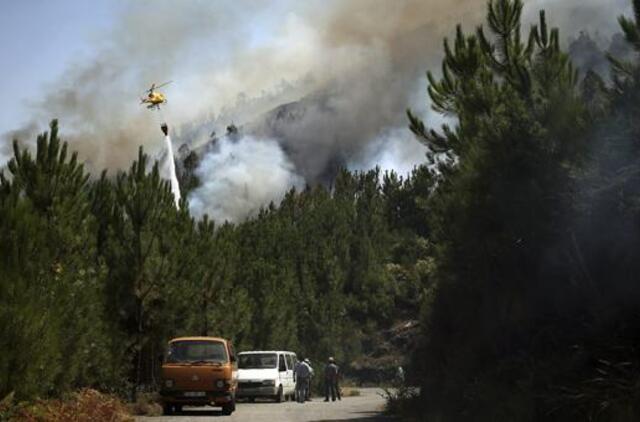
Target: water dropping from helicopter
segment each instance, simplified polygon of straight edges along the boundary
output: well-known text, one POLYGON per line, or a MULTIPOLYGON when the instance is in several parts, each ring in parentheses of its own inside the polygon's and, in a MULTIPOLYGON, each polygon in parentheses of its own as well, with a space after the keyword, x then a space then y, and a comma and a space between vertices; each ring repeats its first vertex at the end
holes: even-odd
POLYGON ((180 209, 179 204, 181 197, 179 182, 177 178, 176 170, 173 151, 172 144, 170 136, 168 132, 168 126, 165 122, 161 124, 161 129, 165 137, 165 142, 167 149, 167 168, 170 179, 171 190, 174 196, 174 200, 176 209, 180 209))

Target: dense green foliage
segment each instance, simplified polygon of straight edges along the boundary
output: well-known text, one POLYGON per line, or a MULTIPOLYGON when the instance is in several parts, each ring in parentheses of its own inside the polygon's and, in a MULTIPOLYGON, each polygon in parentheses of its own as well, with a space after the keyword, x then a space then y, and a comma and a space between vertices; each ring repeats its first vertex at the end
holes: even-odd
MULTIPOLYGON (((409 112, 412 130, 435 151, 456 157, 455 165, 441 165, 441 181, 430 199, 429 223, 435 248, 432 299, 424 325, 422 345, 414 358, 422 379, 423 413, 438 420, 637 420, 640 414, 638 406, 640 362, 636 353, 640 340, 640 291, 637 255, 640 238, 638 230, 638 174, 640 63, 622 63, 613 59, 614 80, 611 88, 595 74, 587 74, 581 84, 565 53, 560 50, 558 30, 548 30, 544 13, 526 41, 521 38, 520 18, 523 5, 520 0, 496 0, 489 3, 488 31, 480 27, 475 35, 467 36, 459 29, 452 49, 446 41, 442 80, 429 75, 429 93, 435 109, 457 117, 456 129, 444 128, 442 134, 427 130, 419 119, 409 112)), ((620 18, 628 41, 639 50, 640 2, 634 2, 637 21, 620 18)))
POLYGON ((57 136, 57 125, 53 122, 50 135, 43 135, 38 138, 36 158, 15 147, 15 156, 8 166, 12 179, 0 178, 0 260, 0 352, 3 357, 0 364, 0 392, 6 393, 19 386, 20 395, 27 396, 90 383, 110 383, 119 377, 120 371, 117 366, 110 365, 113 361, 110 355, 112 336, 101 314, 105 268, 96 261, 95 221, 90 212, 88 199, 89 189, 88 178, 75 156, 67 157, 66 145, 61 146, 57 136))

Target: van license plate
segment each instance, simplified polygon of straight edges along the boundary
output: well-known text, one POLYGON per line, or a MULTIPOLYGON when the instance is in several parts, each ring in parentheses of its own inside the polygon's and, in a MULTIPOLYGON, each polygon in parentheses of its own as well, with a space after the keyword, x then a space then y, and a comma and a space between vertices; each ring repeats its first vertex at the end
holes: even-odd
POLYGON ((207 394, 204 392, 185 392, 184 395, 186 397, 203 397, 207 394))

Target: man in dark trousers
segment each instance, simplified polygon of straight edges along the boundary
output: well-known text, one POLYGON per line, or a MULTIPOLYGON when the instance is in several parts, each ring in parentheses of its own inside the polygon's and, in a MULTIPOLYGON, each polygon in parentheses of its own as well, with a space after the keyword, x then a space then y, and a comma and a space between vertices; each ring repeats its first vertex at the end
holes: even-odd
POLYGON ((329 402, 329 396, 331 396, 331 400, 335 402, 336 397, 341 400, 339 387, 338 383, 339 377, 339 367, 336 365, 333 357, 329 357, 328 362, 324 369, 325 383, 325 402, 329 402))
POLYGON ((304 361, 300 361, 295 364, 294 371, 295 389, 297 401, 299 403, 303 403, 306 401, 307 393, 307 389, 309 385, 309 379, 311 372, 310 366, 308 366, 304 361))

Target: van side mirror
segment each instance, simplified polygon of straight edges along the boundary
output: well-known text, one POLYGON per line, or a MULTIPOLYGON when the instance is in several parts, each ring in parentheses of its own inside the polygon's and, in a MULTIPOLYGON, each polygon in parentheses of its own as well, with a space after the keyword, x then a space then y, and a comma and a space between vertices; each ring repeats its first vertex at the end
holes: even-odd
POLYGON ((233 363, 236 362, 237 359, 235 355, 232 354, 230 357, 230 361, 233 363))

